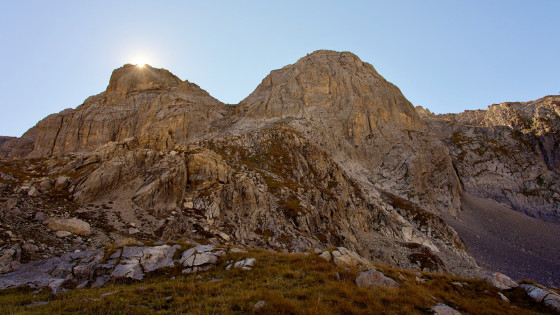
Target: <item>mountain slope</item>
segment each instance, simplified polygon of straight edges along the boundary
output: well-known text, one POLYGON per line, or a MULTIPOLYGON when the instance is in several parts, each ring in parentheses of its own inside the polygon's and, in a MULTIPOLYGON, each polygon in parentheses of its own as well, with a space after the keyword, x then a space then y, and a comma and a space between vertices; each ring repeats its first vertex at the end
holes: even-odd
MULTIPOLYGON (((25 261, 72 251, 130 242, 160 242, 183 239, 288 251, 322 250, 332 246, 346 246, 373 262, 429 271, 451 272, 464 275, 480 275, 481 271, 467 252, 457 233, 440 216, 455 216, 461 209, 461 191, 478 191, 482 173, 472 173, 478 159, 463 153, 463 141, 462 131, 479 132, 481 127, 457 123, 446 117, 421 118, 398 89, 378 74, 373 67, 349 52, 317 51, 267 76, 254 92, 237 105, 224 105, 193 83, 182 81, 166 70, 126 65, 114 71, 106 91, 89 98, 79 107, 48 116, 20 138, 1 142, 0 201, 3 210, 0 231, 6 240, 1 250, 13 252, 4 267, 10 269, 15 261, 25 261), (73 234, 60 237, 49 227, 49 222, 75 217, 91 227, 91 236, 86 238, 73 234)), ((478 153, 477 147, 468 148, 481 156, 493 154, 490 160, 524 159, 524 166, 540 168, 522 155, 504 156, 499 149, 478 153)), ((548 170, 544 183, 553 185, 556 147, 548 143, 548 161, 541 165, 548 170)), ((484 131, 514 138, 517 134, 497 126, 484 131)), ((548 137, 549 127, 538 119, 535 136, 548 137)), ((505 191, 510 177, 492 178, 495 188, 505 191)), ((546 199, 530 199, 547 209, 556 205, 546 199)), ((489 188, 487 197, 495 198, 494 190, 489 188)))

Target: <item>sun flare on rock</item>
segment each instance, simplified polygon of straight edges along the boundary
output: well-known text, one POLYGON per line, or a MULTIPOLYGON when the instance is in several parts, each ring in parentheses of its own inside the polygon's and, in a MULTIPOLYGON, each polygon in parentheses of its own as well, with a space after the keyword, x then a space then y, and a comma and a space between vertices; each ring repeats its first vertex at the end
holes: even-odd
POLYGON ((137 66, 137 67, 141 68, 145 67, 148 63, 148 58, 145 56, 136 56, 133 60, 133 62, 131 62, 137 66))

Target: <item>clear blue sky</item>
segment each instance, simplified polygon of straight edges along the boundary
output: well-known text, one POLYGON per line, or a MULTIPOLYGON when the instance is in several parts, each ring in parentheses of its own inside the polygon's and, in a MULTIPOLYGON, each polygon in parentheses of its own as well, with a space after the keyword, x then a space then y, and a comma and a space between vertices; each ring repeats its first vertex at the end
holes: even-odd
POLYGON ((138 1, 23 1, 2 1, 0 9, 0 63, 1 67, 0 92, 0 135, 19 136, 48 114, 79 105, 89 96, 105 91, 112 70, 126 63, 134 63, 138 55, 144 55, 152 66, 168 69, 182 79, 196 83, 216 98, 226 103, 237 103, 252 92, 270 71, 292 63, 314 50, 327 49, 352 52, 373 65, 381 75, 398 86, 407 98, 415 105, 422 105, 438 113, 480 108, 503 101, 527 101, 560 92, 560 0, 512 1, 445 0, 355 1, 138 1))

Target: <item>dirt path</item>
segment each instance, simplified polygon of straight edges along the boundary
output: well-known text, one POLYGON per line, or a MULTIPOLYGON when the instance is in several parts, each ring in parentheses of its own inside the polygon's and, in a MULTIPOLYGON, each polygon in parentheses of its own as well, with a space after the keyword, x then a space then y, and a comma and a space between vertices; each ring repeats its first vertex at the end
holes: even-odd
POLYGON ((535 219, 514 211, 491 200, 474 197, 463 193, 463 211, 455 218, 448 216, 444 218, 459 234, 467 247, 467 251, 474 257, 479 265, 491 271, 499 271, 517 280, 528 278, 544 285, 560 287, 560 225, 535 219))

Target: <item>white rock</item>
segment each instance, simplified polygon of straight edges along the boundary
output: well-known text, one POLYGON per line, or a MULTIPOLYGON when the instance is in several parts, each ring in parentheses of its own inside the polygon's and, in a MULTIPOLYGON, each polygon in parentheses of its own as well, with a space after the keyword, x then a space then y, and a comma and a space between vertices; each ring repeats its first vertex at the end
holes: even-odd
POLYGON ((253 308, 256 310, 261 308, 265 306, 266 302, 263 300, 261 300, 254 304, 253 308))
POLYGON ((510 302, 508 298, 503 294, 500 292, 498 292, 498 294, 502 300, 508 303, 510 302))
POLYGON ((458 315, 462 314, 458 311, 454 309, 449 306, 444 304, 439 303, 433 307, 432 308, 431 310, 433 311, 435 315, 458 315))
POLYGON ((256 259, 254 258, 248 258, 244 259, 235 263, 233 267, 234 268, 240 268, 244 270, 250 270, 253 268, 256 261, 256 259))
POLYGON ((496 272, 486 278, 486 282, 501 290, 508 290, 519 286, 519 284, 507 276, 498 272, 496 272))
POLYGON ((356 277, 355 282, 358 287, 363 287, 370 288, 374 289, 378 287, 386 287, 393 288, 399 286, 397 282, 390 278, 384 275, 381 271, 371 270, 370 271, 362 272, 356 277))
POLYGON ((332 256, 330 252, 326 251, 325 251, 319 255, 319 257, 325 260, 330 262, 332 260, 332 256))

